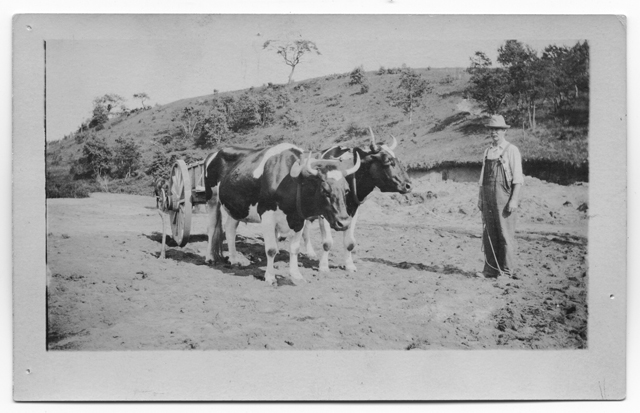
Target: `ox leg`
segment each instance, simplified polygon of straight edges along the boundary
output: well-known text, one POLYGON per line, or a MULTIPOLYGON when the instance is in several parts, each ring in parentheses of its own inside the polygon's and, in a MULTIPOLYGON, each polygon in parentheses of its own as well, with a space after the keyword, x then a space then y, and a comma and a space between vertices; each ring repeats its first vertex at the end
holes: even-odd
POLYGON ((356 272, 357 269, 353 261, 352 252, 355 247, 355 241, 354 234, 359 211, 358 209, 353 217, 348 229, 344 233, 345 264, 346 270, 350 272, 356 272))
POLYGON ((331 233, 331 229, 327 221, 323 218, 319 218, 319 221, 322 238, 322 245, 323 249, 319 264, 319 272, 329 272, 329 251, 332 249, 333 241, 331 233))
MULTIPOLYGON (((303 226, 303 230, 295 233, 292 238, 290 246, 290 268, 289 273, 292 279, 299 281, 306 281, 302 275, 299 269, 298 262, 298 254, 300 249, 301 239, 304 228, 303 226)), ((308 222, 305 220, 305 227, 308 222)))
POLYGON ((310 238, 310 230, 311 222, 307 220, 305 223, 302 233, 302 236, 305 247, 306 254, 308 258, 313 259, 317 259, 317 255, 314 249, 313 248, 310 238))
POLYGON ((236 247, 236 233, 239 222, 228 215, 225 227, 226 239, 229 252, 229 264, 234 265, 242 266, 246 266, 250 265, 250 261, 241 254, 237 252, 236 247))
POLYGON ((158 212, 161 218, 162 222, 162 242, 161 251, 159 257, 159 258, 164 259, 166 258, 165 252, 166 246, 166 242, 165 221, 165 215, 163 211, 159 209, 158 208, 158 212))
POLYGON ((217 223, 217 216, 216 212, 217 204, 217 197, 215 196, 207 202, 208 222, 207 234, 208 236, 208 246, 207 251, 205 257, 205 262, 214 262, 214 255, 213 257, 214 250, 214 233, 217 223))
POLYGON ((265 282, 272 285, 277 285, 275 275, 274 260, 278 252, 278 248, 276 234, 276 222, 274 214, 274 211, 265 211, 262 216, 261 223, 265 245, 265 249, 267 258, 267 268, 265 274, 265 282))

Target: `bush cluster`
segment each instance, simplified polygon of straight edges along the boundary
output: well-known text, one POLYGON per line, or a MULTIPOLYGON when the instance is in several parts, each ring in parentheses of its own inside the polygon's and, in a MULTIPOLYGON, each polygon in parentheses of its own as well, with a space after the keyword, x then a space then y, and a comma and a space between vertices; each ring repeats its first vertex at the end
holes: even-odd
POLYGON ((83 181, 61 181, 54 178, 47 174, 46 185, 46 198, 84 198, 89 197, 90 192, 97 192, 99 189, 95 183, 96 182, 83 181))
POLYGON ((355 68, 349 75, 350 79, 348 83, 350 85, 359 85, 361 94, 367 93, 370 87, 370 84, 366 77, 366 74, 362 65, 355 68))

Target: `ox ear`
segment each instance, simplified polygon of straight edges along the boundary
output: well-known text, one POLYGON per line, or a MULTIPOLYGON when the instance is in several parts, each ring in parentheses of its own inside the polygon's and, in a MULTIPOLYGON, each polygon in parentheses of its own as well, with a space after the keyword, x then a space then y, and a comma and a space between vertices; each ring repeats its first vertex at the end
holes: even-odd
POLYGON ((292 166, 290 170, 290 176, 293 178, 297 178, 300 174, 302 170, 302 165, 300 165, 300 161, 296 161, 292 166))

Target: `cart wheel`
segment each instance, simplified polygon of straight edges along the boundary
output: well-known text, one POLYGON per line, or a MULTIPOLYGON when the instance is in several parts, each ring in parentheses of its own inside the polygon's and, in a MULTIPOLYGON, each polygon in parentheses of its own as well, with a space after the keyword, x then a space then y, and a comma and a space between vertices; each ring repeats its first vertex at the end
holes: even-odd
POLYGON ((192 211, 191 192, 191 182, 187 167, 183 160, 177 160, 174 164, 171 172, 169 194, 171 207, 170 214, 170 219, 173 239, 180 247, 184 247, 189 241, 192 211))

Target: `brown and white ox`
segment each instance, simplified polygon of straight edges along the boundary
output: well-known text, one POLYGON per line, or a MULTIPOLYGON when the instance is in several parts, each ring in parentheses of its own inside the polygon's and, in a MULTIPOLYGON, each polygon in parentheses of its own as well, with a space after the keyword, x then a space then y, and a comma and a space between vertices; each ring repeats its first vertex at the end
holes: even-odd
MULTIPOLYGON (((344 243, 345 267, 347 271, 354 272, 358 270, 354 264, 352 254, 356 244, 354 234, 358 217, 359 207, 370 193, 377 187, 381 192, 390 192, 407 193, 411 191, 411 182, 404 167, 394 152, 397 146, 397 139, 392 135, 393 141, 390 146, 376 144, 374 135, 370 128, 371 143, 369 151, 365 151, 359 148, 350 148, 335 146, 324 151, 321 156, 324 159, 333 159, 352 160, 356 158, 361 159, 361 165, 357 172, 347 178, 350 189, 350 195, 347 199, 347 212, 352 218, 349 228, 344 232, 344 243)), ((330 230, 324 221, 320 219, 319 224, 322 235, 322 242, 323 250, 319 265, 319 270, 324 273, 329 271, 328 259, 333 243, 330 230)), ((307 254, 311 258, 316 259, 317 255, 313 249, 309 236, 309 222, 303 233, 307 254)))
POLYGON ((345 177, 356 172, 361 164, 357 158, 355 164, 329 160, 316 160, 295 145, 284 143, 270 148, 256 149, 229 147, 209 156, 206 161, 205 184, 209 215, 209 247, 206 259, 218 263, 224 261, 222 250, 222 208, 229 214, 225 228, 230 264, 249 265, 248 260, 237 253, 235 245, 236 230, 239 222, 261 222, 267 260, 265 282, 276 285, 274 259, 278 251, 277 234, 291 230, 295 232, 290 245, 290 277, 296 281, 305 281, 298 267, 298 255, 302 232, 306 222, 323 216, 329 226, 337 231, 343 231, 348 228, 352 218, 348 213, 346 203, 349 187, 345 177))

